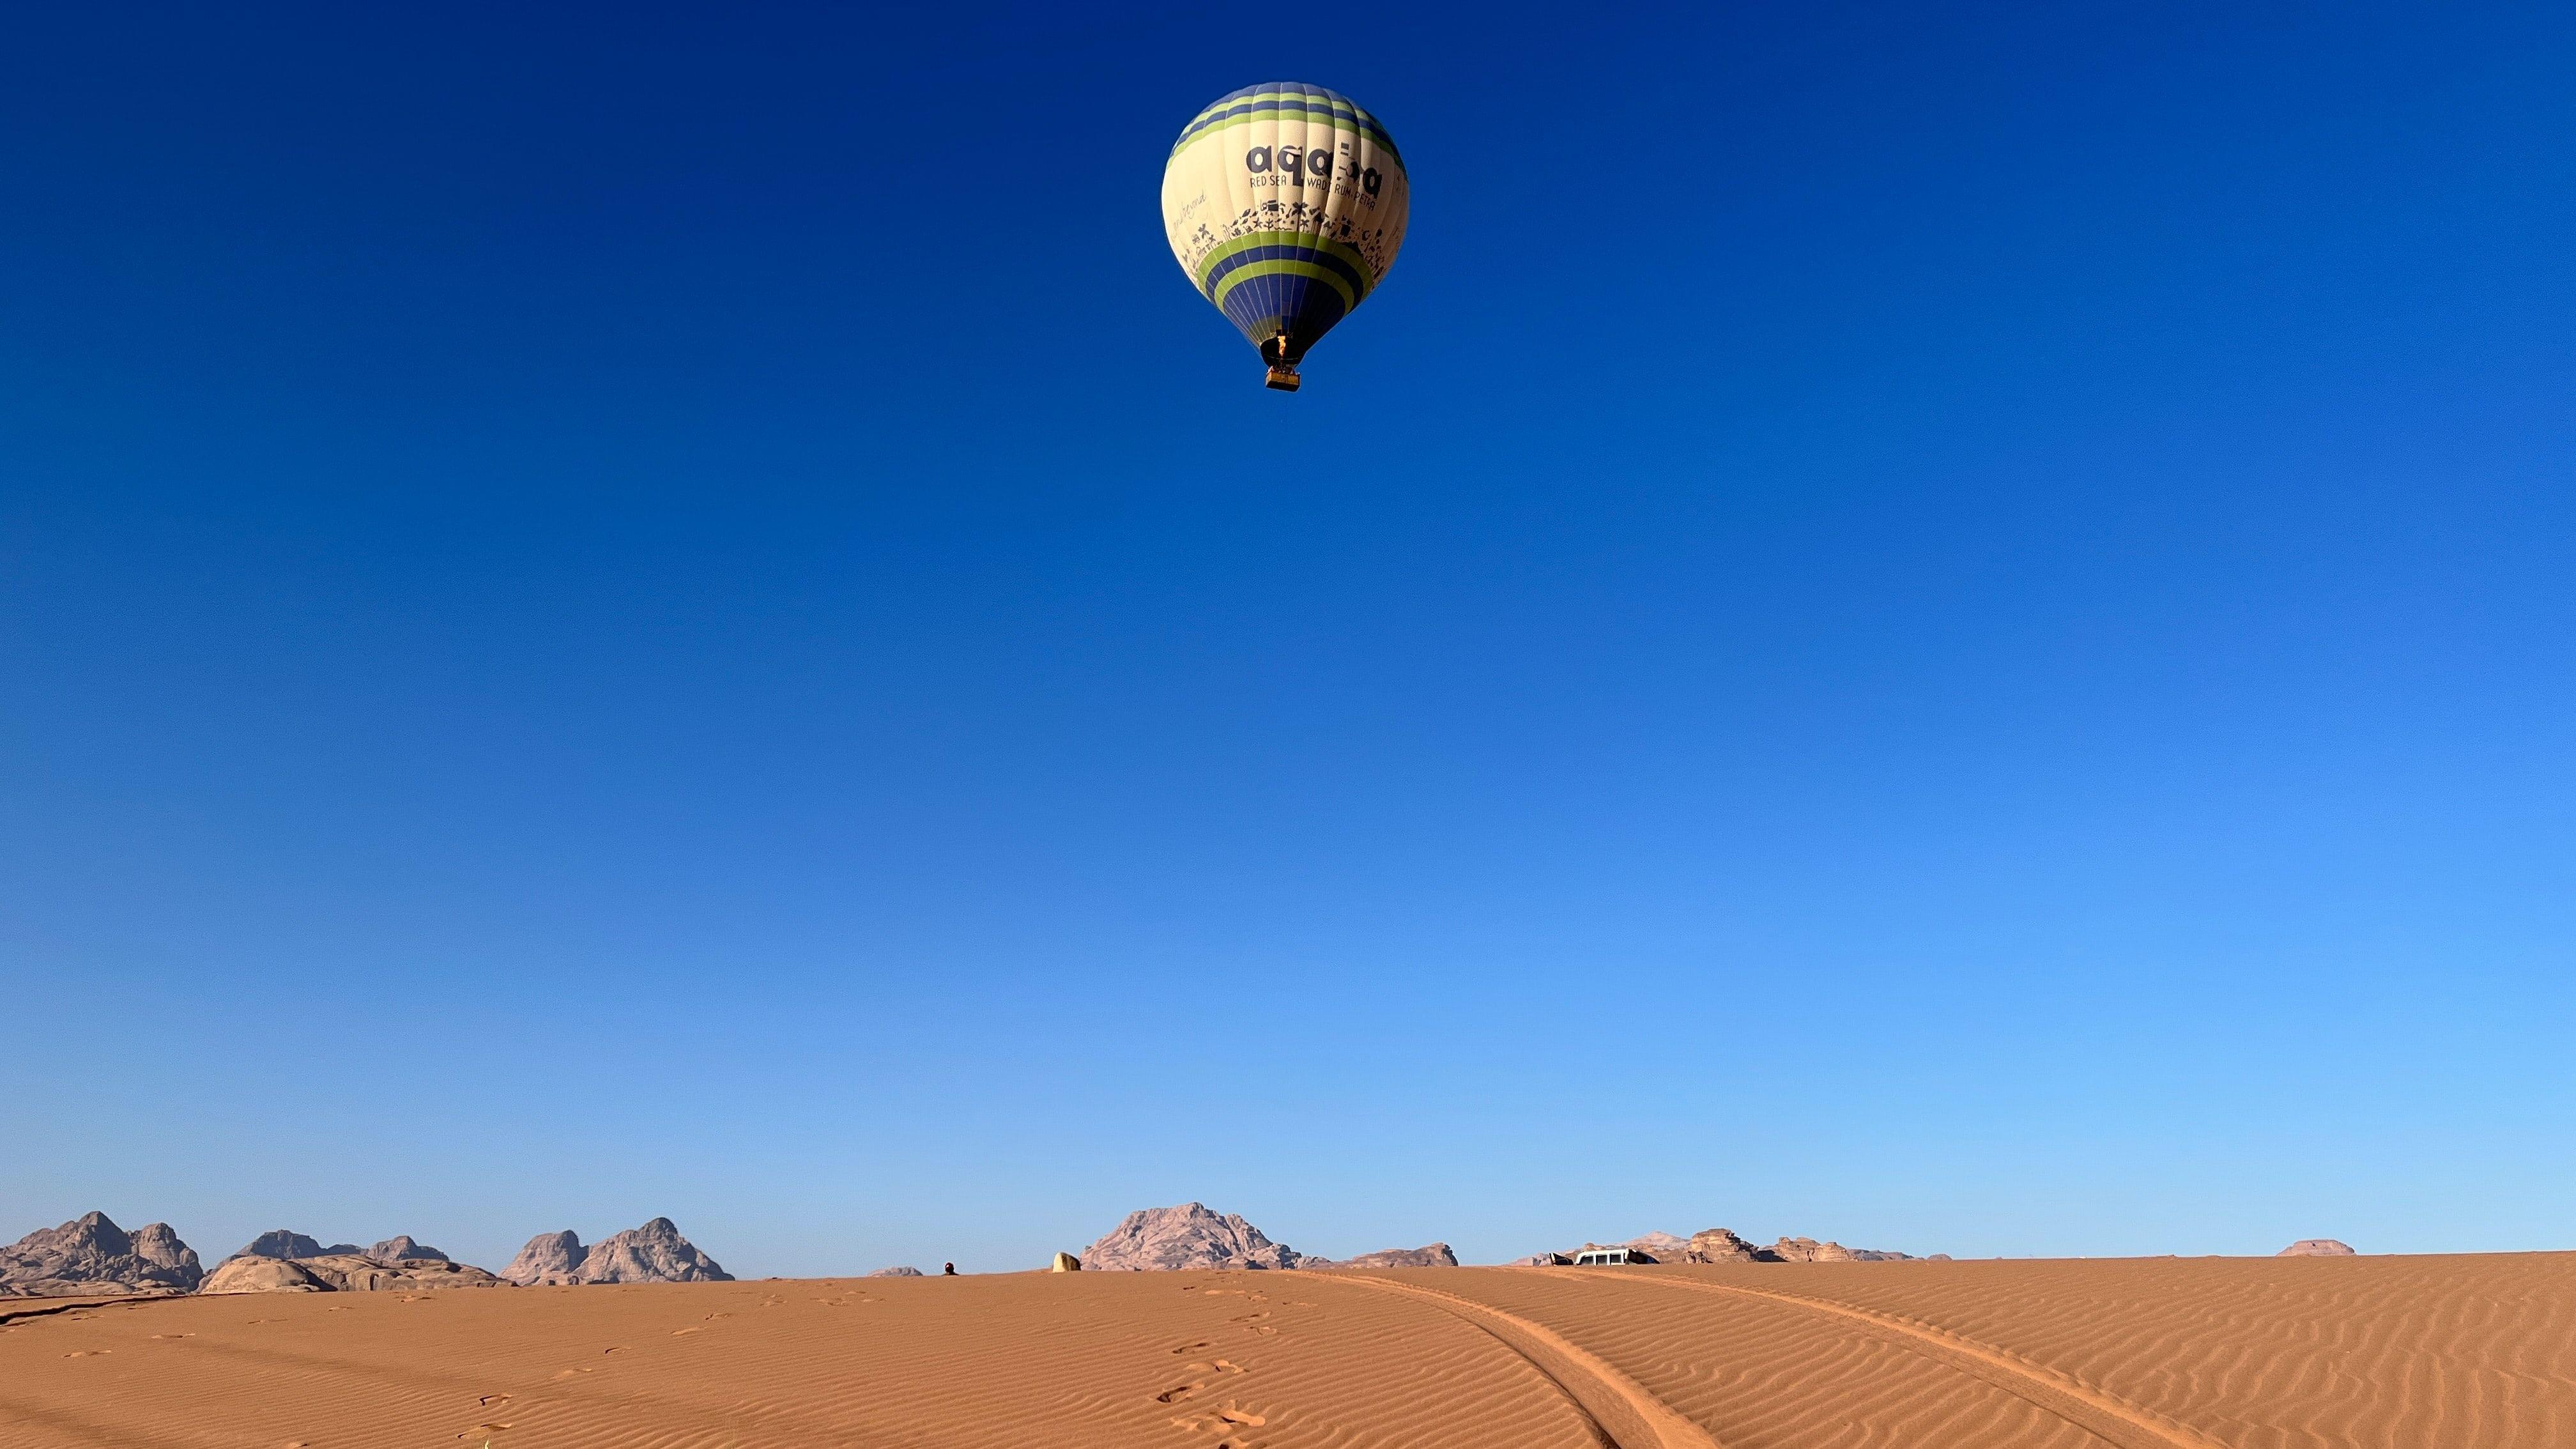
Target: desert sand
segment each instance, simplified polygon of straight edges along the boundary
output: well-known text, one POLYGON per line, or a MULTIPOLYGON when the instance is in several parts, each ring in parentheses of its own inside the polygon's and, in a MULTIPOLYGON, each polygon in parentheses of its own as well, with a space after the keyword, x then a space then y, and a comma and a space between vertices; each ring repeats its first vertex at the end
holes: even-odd
POLYGON ((204 1295, 134 1302, 0 1302, 0 1445, 181 1446, 653 1445, 1122 1446, 1589 1446, 1792 1449, 1820 1446, 2439 1449, 2560 1449, 2576 1442, 2576 1254, 2503 1255, 1055 1274, 575 1286, 415 1293, 204 1295))

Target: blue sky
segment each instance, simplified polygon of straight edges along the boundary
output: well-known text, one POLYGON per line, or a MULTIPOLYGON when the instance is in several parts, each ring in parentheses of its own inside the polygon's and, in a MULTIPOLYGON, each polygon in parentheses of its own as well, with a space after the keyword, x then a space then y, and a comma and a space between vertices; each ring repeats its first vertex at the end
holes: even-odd
POLYGON ((1331 1255, 1446 1238, 1470 1259, 1698 1226, 1965 1255, 2263 1252, 2317 1234, 2376 1250, 2576 1248, 2576 423, 2576 25, 2558 9, 2233 6, 1729 9, 1571 21, 1561 10, 1279 12, 966 10, 907 20, 773 8, 66 11, 22 19, 0 78, 0 991, 0 1239, 86 1211, 172 1223, 209 1258, 274 1225, 362 1241, 400 1231, 489 1263, 541 1229, 601 1234, 665 1213, 739 1274, 1033 1266, 1141 1206, 1198 1198, 1331 1255), (1154 201, 1170 137, 1209 98, 1277 77, 1342 89, 1384 117, 1414 173, 1414 229, 1392 276, 1281 396, 1169 258, 1154 201))

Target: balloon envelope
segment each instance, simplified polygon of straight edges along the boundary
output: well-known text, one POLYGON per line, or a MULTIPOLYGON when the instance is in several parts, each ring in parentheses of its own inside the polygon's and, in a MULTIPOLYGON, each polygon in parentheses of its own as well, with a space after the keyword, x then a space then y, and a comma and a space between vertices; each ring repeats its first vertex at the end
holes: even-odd
POLYGON ((1296 365, 1311 345, 1367 297, 1389 269, 1402 243, 1409 207, 1408 176, 1391 137, 1372 115, 1336 92, 1295 82, 1246 87, 1209 105, 1184 129, 1168 160, 1162 191, 1163 218, 1174 254, 1197 287, 1272 363, 1270 385, 1294 390, 1296 365))

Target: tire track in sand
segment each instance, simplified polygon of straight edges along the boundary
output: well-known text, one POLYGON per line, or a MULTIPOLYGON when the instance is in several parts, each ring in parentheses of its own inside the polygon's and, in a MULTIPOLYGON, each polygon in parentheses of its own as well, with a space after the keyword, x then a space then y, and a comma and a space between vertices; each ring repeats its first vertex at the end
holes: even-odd
MULTIPOLYGON (((1958 1369, 2021 1398, 2099 1438, 2126 1449, 2229 1449, 2226 1445, 2144 1407, 2119 1398, 2005 1349, 1931 1325, 1868 1309, 1786 1293, 1690 1279, 1622 1274, 1616 1280, 1677 1290, 1768 1301, 1854 1321, 1907 1339, 1958 1369)), ((1598 1283, 1607 1275, 1542 1268, 1553 1276, 1598 1283)))
POLYGON ((1713 1436, 1617 1368, 1537 1322, 1450 1292, 1349 1272, 1312 1275, 1337 1285, 1346 1284, 1420 1299, 1484 1331, 1524 1359, 1574 1401, 1611 1449, 1722 1449, 1713 1436))

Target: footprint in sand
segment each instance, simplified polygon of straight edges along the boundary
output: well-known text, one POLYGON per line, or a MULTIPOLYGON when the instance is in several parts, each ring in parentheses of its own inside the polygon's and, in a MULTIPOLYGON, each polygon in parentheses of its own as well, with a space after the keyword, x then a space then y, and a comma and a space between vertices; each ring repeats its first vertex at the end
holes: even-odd
POLYGON ((483 1395, 478 1402, 480 1406, 489 1406, 495 1403, 509 1401, 513 1396, 506 1392, 483 1395))
POLYGON ((1212 1412, 1171 1420, 1174 1426, 1186 1431, 1199 1432, 1228 1433, 1237 1428, 1257 1428, 1266 1424, 1266 1417, 1231 1407, 1226 1407, 1212 1412))
POLYGON ((1171 1350, 1171 1354, 1178 1355, 1189 1353, 1210 1346, 1207 1341, 1199 1341, 1177 1347, 1171 1350))
POLYGON ((467 1440, 487 1437, 492 1434, 508 1430, 512 1426, 505 1422, 488 1422, 474 1427, 455 1436, 458 1440, 467 1440))
POLYGON ((594 1368, 586 1367, 564 1369, 551 1376, 558 1381, 575 1377, 579 1375, 595 1372, 594 1368))
POLYGON ((673 1336, 682 1336, 703 1331, 701 1326, 692 1326, 673 1331, 673 1336))

